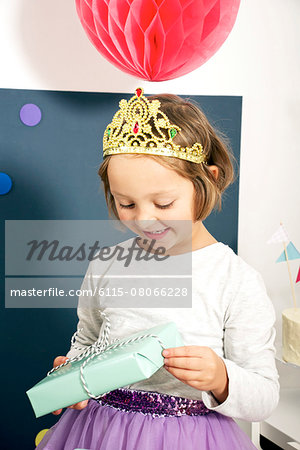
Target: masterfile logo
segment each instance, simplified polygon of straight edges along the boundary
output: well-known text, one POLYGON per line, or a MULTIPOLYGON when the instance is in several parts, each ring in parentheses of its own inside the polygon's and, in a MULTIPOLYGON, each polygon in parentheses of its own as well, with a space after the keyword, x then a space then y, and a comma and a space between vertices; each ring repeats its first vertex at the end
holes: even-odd
MULTIPOLYGON (((167 229, 173 232, 157 233, 157 239, 149 239, 142 235, 134 235, 130 229, 120 229, 120 222, 116 220, 83 221, 61 220, 27 221, 6 221, 5 244, 6 248, 5 271, 6 307, 12 308, 21 307, 78 307, 78 302, 84 307, 100 308, 107 307, 191 307, 192 287, 192 254, 189 245, 191 234, 191 221, 174 221, 167 229), (185 237, 183 246, 176 248, 177 230, 179 235, 185 237)), ((155 230, 155 225, 149 225, 147 229, 155 230)))

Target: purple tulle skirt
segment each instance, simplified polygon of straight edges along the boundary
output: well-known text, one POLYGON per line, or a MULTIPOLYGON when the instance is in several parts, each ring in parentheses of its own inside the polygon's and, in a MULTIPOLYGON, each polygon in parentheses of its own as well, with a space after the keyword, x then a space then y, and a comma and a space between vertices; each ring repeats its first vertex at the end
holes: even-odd
POLYGON ((193 400, 152 392, 118 389, 107 394, 98 400, 90 399, 87 407, 80 411, 68 408, 53 427, 48 430, 36 450, 73 450, 77 449, 96 450, 230 450, 251 450, 256 449, 248 436, 237 424, 233 419, 208 409, 201 400, 193 400))

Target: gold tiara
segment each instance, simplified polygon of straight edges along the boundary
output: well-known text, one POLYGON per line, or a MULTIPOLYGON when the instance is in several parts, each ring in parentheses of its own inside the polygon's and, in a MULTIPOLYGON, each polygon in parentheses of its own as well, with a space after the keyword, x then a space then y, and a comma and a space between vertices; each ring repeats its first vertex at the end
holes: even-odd
POLYGON ((173 138, 182 130, 178 126, 171 124, 166 114, 159 110, 161 104, 159 100, 155 100, 149 101, 143 94, 143 88, 137 88, 134 96, 127 101, 123 98, 119 103, 120 109, 116 112, 111 123, 106 127, 103 138, 103 157, 116 154, 136 153, 140 153, 156 155, 171 156, 197 163, 206 163, 207 156, 204 154, 202 144, 195 142, 192 147, 182 147, 174 143, 173 138))

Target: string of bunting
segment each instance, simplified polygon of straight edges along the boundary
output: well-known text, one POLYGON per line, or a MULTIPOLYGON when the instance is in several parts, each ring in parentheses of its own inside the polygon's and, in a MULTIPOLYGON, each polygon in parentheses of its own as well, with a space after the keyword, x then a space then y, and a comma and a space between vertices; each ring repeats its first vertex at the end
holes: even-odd
MULTIPOLYGON (((290 260, 300 259, 300 253, 290 239, 286 230, 282 222, 280 222, 279 228, 275 231, 271 237, 267 242, 267 244, 283 243, 284 250, 281 254, 276 261, 276 263, 282 262, 286 261, 288 269, 290 284, 291 287, 294 306, 294 308, 297 308, 297 305, 295 291, 292 279, 291 271, 289 263, 290 260)), ((300 267, 298 273, 296 283, 300 282, 300 267)))

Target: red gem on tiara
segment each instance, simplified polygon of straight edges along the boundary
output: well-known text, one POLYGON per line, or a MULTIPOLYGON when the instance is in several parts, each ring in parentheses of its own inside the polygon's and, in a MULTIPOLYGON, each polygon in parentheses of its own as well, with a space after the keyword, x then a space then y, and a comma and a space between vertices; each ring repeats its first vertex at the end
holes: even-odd
POLYGON ((139 130, 139 125, 137 121, 134 126, 133 131, 136 135, 137 134, 139 130))
POLYGON ((138 97, 140 97, 142 93, 142 89, 141 88, 137 88, 136 91, 137 98, 138 97))

